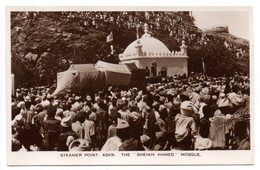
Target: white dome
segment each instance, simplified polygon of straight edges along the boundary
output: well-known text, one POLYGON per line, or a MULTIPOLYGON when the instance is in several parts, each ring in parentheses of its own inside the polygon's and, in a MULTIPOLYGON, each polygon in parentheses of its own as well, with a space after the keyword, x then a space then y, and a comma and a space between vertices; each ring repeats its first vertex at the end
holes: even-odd
MULTIPOLYGON (((142 46, 142 51, 148 53, 167 53, 171 51, 159 40, 155 38, 148 36, 142 36, 144 37, 140 38, 140 43, 142 46)), ((130 56, 136 53, 136 49, 137 41, 139 40, 136 40, 130 44, 125 50, 123 54, 124 57, 129 56, 130 56)))

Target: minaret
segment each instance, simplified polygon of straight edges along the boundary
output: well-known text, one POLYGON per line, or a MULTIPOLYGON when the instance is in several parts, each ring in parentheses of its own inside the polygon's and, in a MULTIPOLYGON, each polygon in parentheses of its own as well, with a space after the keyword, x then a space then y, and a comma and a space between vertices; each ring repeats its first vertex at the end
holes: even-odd
POLYGON ((139 26, 140 28, 139 23, 136 27, 136 36, 138 40, 139 38, 139 26))
POLYGON ((181 52, 180 50, 181 54, 181 55, 186 56, 187 56, 187 45, 186 47, 185 42, 186 41, 182 40, 182 45, 180 46, 181 52))
POLYGON ((136 49, 136 56, 143 56, 142 46, 144 45, 141 45, 140 40, 141 39, 137 39, 137 43, 135 47, 136 49))

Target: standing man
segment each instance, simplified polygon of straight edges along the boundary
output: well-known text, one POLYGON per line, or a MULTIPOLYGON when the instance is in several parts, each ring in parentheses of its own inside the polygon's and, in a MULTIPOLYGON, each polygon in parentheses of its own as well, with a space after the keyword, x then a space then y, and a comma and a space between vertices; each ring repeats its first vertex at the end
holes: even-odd
POLYGON ((154 69, 154 76, 157 76, 157 64, 155 60, 153 61, 154 69))
POLYGON ((155 69, 154 64, 155 63, 151 62, 151 70, 152 76, 155 76, 155 69))

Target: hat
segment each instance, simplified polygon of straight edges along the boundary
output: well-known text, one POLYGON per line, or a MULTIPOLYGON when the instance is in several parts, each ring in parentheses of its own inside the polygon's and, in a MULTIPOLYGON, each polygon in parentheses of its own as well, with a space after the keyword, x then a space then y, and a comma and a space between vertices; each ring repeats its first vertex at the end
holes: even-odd
POLYGON ((207 138, 203 138, 198 136, 195 141, 194 148, 195 146, 195 150, 203 150, 211 148, 213 144, 211 140, 207 138))
POLYGON ((220 93, 219 96, 220 98, 224 98, 225 97, 225 93, 220 93))
POLYGON ((70 97, 69 93, 68 95, 67 93, 64 97, 64 99, 68 100, 70 97))
POLYGON ((226 107, 230 106, 230 103, 228 99, 227 98, 219 100, 218 105, 218 107, 226 107))
POLYGON ((71 106, 71 101, 67 101, 65 105, 67 106, 71 106))
POLYGON ((159 103, 155 101, 152 105, 153 107, 157 107, 159 104, 159 103))
POLYGON ((68 101, 73 102, 75 102, 75 97, 69 97, 68 101))
POLYGON ((81 107, 79 103, 74 103, 71 108, 71 111, 76 112, 81 109, 79 108, 81 107))
POLYGON ((228 99, 230 99, 231 103, 237 106, 241 106, 243 104, 243 100, 242 96, 235 93, 231 93, 229 94, 228 95, 228 99))
POLYGON ((140 101, 141 100, 141 96, 136 96, 135 100, 138 101, 140 101))
POLYGON ((30 150, 33 151, 40 151, 40 149, 37 145, 33 144, 35 145, 30 145, 30 150))
POLYGON ((163 86, 159 86, 158 89, 158 90, 162 91, 160 90, 165 89, 165 87, 163 86))
POLYGON ((211 96, 207 94, 203 94, 205 95, 201 95, 201 100, 205 102, 208 102, 209 101, 211 96))
POLYGON ((122 119, 118 119, 117 129, 124 129, 129 127, 129 126, 128 122, 122 119))
POLYGON ((128 91, 127 94, 128 98, 129 97, 132 95, 131 91, 128 91))
POLYGON ((176 105, 180 105, 181 103, 180 99, 176 97, 175 99, 174 97, 173 104, 176 105))
POLYGON ((29 96, 26 96, 24 100, 26 102, 30 102, 30 100, 31 100, 29 96))
POLYGON ((59 104, 58 100, 54 100, 56 101, 53 101, 52 105, 54 106, 58 106, 59 104))
POLYGON ((38 112, 42 110, 42 104, 38 103, 39 104, 36 104, 34 108, 36 112, 37 111, 38 112))
POLYGON ((25 102, 21 101, 22 102, 19 102, 17 106, 21 108, 23 106, 24 107, 25 106, 25 102))
POLYGON ((146 89, 149 93, 151 90, 152 90, 150 86, 147 86, 146 89))
POLYGON ((99 91, 98 94, 99 95, 103 95, 105 93, 103 91, 99 91))
POLYGON ((166 109, 167 109, 166 106, 162 105, 160 105, 159 108, 159 110, 157 111, 162 112, 166 109))
POLYGON ((69 147, 71 143, 75 140, 73 136, 68 136, 66 141, 66 145, 69 147))
POLYGON ((137 108, 137 102, 133 101, 131 101, 128 106, 130 108, 137 108))
POLYGON ((41 101, 41 98, 37 98, 39 97, 35 98, 35 102, 37 103, 41 101))
POLYGON ((167 91, 163 90, 164 91, 160 91, 159 94, 162 96, 166 96, 167 95, 167 91))
POLYGON ((87 101, 91 101, 92 100, 91 96, 87 95, 86 99, 87 101))
POLYGON ((180 107, 181 109, 181 113, 184 115, 189 116, 194 112, 194 108, 192 102, 188 101, 183 101, 185 102, 182 102, 180 107))
POLYGON ((217 96, 216 95, 212 95, 212 99, 215 100, 217 100, 217 96))
POLYGON ((163 96, 161 96, 159 99, 160 102, 163 102, 167 99, 163 96))
POLYGON ((122 99, 118 99, 116 105, 119 109, 120 108, 124 106, 125 104, 125 103, 122 99))
POLYGON ((60 120, 61 122, 63 114, 63 109, 57 109, 56 114, 54 118, 57 120, 60 120))
POLYGON ((127 99, 126 97, 122 97, 122 99, 124 102, 128 100, 127 99))
POLYGON ((63 109, 57 109, 56 114, 57 115, 62 115, 63 113, 63 109))
POLYGON ((138 93, 138 96, 142 96, 143 93, 141 89, 138 93))
POLYGON ((151 139, 150 138, 150 137, 144 134, 145 135, 140 136, 140 140, 142 144, 143 144, 151 139))
POLYGON ((167 95, 172 95, 173 97, 176 93, 177 94, 175 90, 172 89, 167 91, 167 95))
POLYGON ((193 91, 190 97, 190 98, 193 102, 196 101, 200 101, 201 97, 198 93, 194 92, 193 91))
POLYGON ((44 108, 48 108, 50 104, 51 103, 47 100, 46 100, 42 102, 42 107, 44 108))
POLYGON ((47 99, 51 99, 52 97, 52 95, 48 93, 47 95, 47 99))
POLYGON ((63 118, 61 121, 61 126, 64 127, 70 127, 71 125, 71 116, 70 116, 63 118))
POLYGON ((79 139, 72 141, 69 147, 69 151, 90 151, 91 148, 88 140, 82 139, 79 139))
POLYGON ((139 89, 137 87, 133 87, 133 91, 137 91, 139 89))
POLYGON ((127 95, 126 91, 121 91, 121 97, 125 97, 127 95))
POLYGON ((22 115, 20 114, 19 114, 15 117, 15 121, 13 120, 12 122, 12 126, 16 125, 17 126, 22 126, 24 124, 24 120, 22 115))
POLYGON ((193 110, 193 106, 192 102, 188 101, 184 101, 183 103, 182 101, 180 108, 184 110, 187 110, 192 111, 193 110))

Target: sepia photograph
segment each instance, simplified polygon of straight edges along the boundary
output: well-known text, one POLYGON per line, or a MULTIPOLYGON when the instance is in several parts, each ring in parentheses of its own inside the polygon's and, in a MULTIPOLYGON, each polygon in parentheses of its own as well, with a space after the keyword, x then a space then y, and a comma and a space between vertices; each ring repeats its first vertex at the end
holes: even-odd
POLYGON ((252 164, 254 151, 252 118, 254 114, 252 108, 253 76, 252 29, 252 7, 178 7, 162 7, 158 8, 148 7, 134 8, 128 7, 76 7, 70 8, 26 7, 22 8, 7 7, 7 52, 7 80, 10 86, 7 93, 8 165, 87 165, 136 164, 252 164), (36 161, 29 161, 33 157, 36 161))

